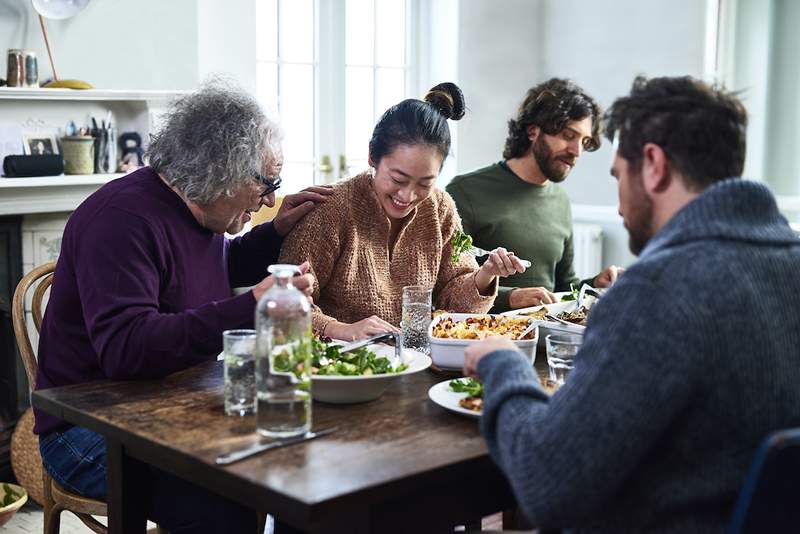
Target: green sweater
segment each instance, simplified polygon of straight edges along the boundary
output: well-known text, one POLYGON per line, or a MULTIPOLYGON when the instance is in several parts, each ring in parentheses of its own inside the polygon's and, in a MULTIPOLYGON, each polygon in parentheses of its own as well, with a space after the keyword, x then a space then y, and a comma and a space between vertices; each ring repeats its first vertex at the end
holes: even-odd
POLYGON ((493 311, 500 312, 509 310, 509 294, 516 287, 543 287, 552 291, 568 291, 571 283, 578 284, 573 265, 572 219, 569 199, 561 187, 550 182, 543 185, 530 184, 519 178, 505 164, 498 163, 455 177, 445 189, 455 201, 466 233, 471 234, 475 246, 489 250, 502 246, 534 264, 524 273, 513 275, 502 280, 493 311))

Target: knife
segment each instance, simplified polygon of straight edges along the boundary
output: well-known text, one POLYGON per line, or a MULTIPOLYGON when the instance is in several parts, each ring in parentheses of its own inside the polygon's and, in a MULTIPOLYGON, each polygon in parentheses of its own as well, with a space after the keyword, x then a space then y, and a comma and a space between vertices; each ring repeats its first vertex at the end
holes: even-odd
POLYGON ((309 432, 297 437, 280 440, 272 441, 268 443, 258 443, 241 450, 228 453, 218 456, 214 462, 218 465, 227 465, 244 459, 262 452, 311 440, 331 433, 338 429, 336 426, 314 432, 309 432))
POLYGON ((340 354, 352 351, 386 339, 392 339, 394 342, 396 357, 400 358, 400 350, 401 346, 399 333, 393 332, 384 332, 365 339, 356 341, 340 346, 339 349, 340 354))

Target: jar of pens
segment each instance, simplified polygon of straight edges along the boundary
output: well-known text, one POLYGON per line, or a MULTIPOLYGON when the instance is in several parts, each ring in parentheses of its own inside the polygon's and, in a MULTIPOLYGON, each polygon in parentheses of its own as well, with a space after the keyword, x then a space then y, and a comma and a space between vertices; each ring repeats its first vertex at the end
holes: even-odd
POLYGON ((117 165, 117 156, 116 129, 112 123, 112 114, 109 110, 106 118, 98 122, 94 116, 89 119, 90 124, 79 128, 71 120, 65 130, 66 135, 61 139, 64 162, 64 174, 102 174, 115 172, 117 165))

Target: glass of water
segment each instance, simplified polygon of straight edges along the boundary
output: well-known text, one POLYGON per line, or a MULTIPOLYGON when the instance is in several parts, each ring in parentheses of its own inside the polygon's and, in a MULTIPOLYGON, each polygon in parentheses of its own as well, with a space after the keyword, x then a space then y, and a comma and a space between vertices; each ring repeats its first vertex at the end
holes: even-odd
POLYGON ((428 335, 428 329, 432 316, 431 312, 432 306, 432 288, 425 286, 407 286, 402 288, 402 312, 401 327, 402 331, 401 338, 403 347, 419 351, 428 355, 430 351, 428 335))
POLYGON ((243 416, 254 413, 255 407, 255 365, 256 331, 249 329, 239 329, 223 331, 224 381, 224 408, 226 414, 243 416))
POLYGON ((574 366, 574 358, 581 346, 583 339, 583 335, 559 334, 551 334, 546 337, 546 349, 549 372, 549 381, 560 387, 564 384, 567 376, 574 366))

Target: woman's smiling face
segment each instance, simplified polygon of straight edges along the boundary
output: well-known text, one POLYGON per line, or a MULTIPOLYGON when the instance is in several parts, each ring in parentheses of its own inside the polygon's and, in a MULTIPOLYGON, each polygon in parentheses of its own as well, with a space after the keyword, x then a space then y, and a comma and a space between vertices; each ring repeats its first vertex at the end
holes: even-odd
POLYGON ((374 186, 379 202, 387 216, 392 220, 402 220, 420 203, 430 195, 442 164, 442 157, 435 147, 427 145, 398 145, 392 152, 384 156, 377 165, 370 159, 370 165, 375 168, 374 186))

